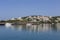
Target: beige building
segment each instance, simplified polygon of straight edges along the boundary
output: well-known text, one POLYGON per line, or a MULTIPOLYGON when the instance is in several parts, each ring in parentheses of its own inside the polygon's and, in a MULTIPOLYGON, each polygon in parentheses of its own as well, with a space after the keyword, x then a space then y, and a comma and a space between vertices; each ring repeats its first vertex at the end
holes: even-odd
POLYGON ((56 18, 59 20, 60 20, 60 18, 56 18))

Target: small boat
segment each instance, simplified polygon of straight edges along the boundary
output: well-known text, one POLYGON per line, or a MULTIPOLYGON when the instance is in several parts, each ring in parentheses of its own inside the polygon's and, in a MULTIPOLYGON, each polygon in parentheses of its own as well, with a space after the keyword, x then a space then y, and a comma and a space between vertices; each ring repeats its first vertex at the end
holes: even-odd
POLYGON ((27 23, 26 26, 31 26, 32 24, 31 23, 27 23))
POLYGON ((7 27, 9 27, 13 24, 9 23, 5 23, 6 28, 7 27))

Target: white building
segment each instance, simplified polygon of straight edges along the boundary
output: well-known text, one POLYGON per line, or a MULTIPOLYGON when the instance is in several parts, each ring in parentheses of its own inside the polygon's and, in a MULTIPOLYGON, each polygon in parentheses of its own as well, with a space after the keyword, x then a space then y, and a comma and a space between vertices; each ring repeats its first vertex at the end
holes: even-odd
POLYGON ((43 16, 43 21, 48 21, 50 19, 47 17, 43 16))
POLYGON ((21 17, 18 17, 18 19, 21 19, 21 17))
POLYGON ((16 19, 20 20, 24 20, 20 17, 16 19))
POLYGON ((32 18, 30 15, 28 18, 32 18))
POLYGON ((11 18, 11 20, 15 20, 15 18, 11 18))

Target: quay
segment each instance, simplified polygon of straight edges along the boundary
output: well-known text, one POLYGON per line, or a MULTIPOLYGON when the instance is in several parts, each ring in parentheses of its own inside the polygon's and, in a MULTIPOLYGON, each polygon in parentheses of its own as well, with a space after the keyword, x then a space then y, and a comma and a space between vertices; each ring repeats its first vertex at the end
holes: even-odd
POLYGON ((5 25, 5 23, 0 23, 0 25, 5 25))
MULTIPOLYGON (((15 22, 10 24, 15 25, 24 25, 29 24, 29 23, 33 25, 37 25, 41 23, 38 22, 15 22)), ((5 25, 6 23, 2 22, 4 23, 0 23, 0 25, 5 25)), ((10 22, 6 22, 8 23, 10 22)))
MULTIPOLYGON (((34 22, 14 22, 10 24, 15 25, 24 25, 28 24, 37 25, 42 24, 46 24, 48 23, 44 23, 34 22)), ((1 23, 0 24, 1 25, 5 25, 7 23, 11 23, 9 22, 3 22, 1 23)), ((51 24, 53 23, 49 23, 47 24, 51 24)))

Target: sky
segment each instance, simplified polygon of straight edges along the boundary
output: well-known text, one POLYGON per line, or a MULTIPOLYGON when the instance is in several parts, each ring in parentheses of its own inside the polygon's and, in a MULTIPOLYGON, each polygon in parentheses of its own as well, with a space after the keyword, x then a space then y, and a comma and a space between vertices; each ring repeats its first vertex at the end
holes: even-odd
POLYGON ((33 15, 37 15, 50 16, 60 16, 60 0, 0 0, 0 19, 6 19, 13 18, 26 16, 33 15))

